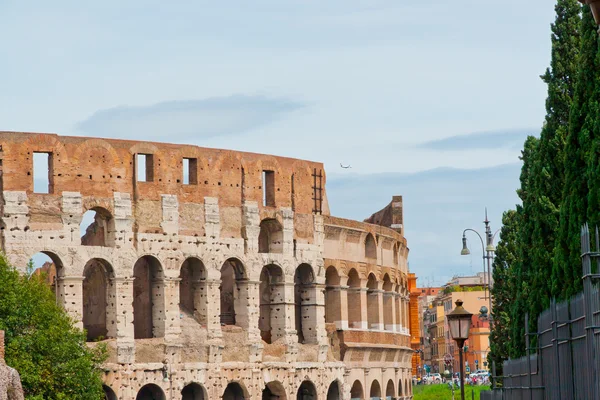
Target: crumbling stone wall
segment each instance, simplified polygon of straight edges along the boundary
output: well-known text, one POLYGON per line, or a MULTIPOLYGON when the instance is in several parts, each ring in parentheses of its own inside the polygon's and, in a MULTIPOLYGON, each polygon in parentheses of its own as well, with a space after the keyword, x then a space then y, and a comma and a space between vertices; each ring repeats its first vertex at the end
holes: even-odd
POLYGON ((0 132, 0 172, 2 179, 2 247, 13 264, 22 269, 34 253, 42 252, 52 259, 57 300, 88 332, 88 340, 105 339, 112 354, 104 367, 107 398, 135 399, 139 392, 160 398, 220 398, 224 396, 259 398, 267 389, 281 398, 294 398, 298 392, 329 399, 350 398, 351 379, 360 379, 365 388, 374 379, 386 388, 385 379, 397 382, 405 379, 405 331, 399 299, 405 284, 407 248, 403 236, 393 229, 329 216, 323 164, 271 156, 177 145, 7 132, 0 132), (341 264, 356 268, 359 315, 355 330, 365 333, 346 341, 344 331, 352 331, 348 324, 344 286, 349 272, 341 264), (340 308, 332 319, 335 329, 326 331, 325 296, 333 298, 325 276, 329 265, 337 269, 340 308), (33 153, 49 153, 49 193, 34 193, 33 153), (378 323, 367 328, 366 295, 375 300, 378 323), (80 226, 85 211, 96 210, 95 221, 81 238, 80 226), (384 295, 393 298, 395 320, 383 316, 384 295), (375 351, 379 333, 395 338, 375 351), (373 288, 367 290, 365 284, 369 272, 376 278, 373 288), (146 171, 138 171, 138 156, 146 157, 146 171), (188 163, 194 171, 183 171, 183 159, 194 160, 188 163), (394 290, 383 289, 386 274, 394 290), (369 255, 364 245, 367 234, 371 236, 369 255), (264 173, 268 173, 268 188, 262 187, 264 173), (144 172, 145 182, 137 177, 144 172))

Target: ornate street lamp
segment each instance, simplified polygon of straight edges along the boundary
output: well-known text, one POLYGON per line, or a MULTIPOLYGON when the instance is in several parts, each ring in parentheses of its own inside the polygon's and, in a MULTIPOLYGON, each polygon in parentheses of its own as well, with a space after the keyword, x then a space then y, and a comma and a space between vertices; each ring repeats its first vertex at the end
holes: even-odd
POLYGON ((589 5, 595 19, 596 23, 600 23, 600 0, 578 0, 582 3, 589 5))
POLYGON ((459 350, 460 375, 461 399, 465 400, 464 389, 464 374, 463 349, 465 341, 468 339, 471 322, 472 314, 463 308, 463 301, 459 299, 455 302, 456 308, 446 316, 451 338, 455 341, 459 350))

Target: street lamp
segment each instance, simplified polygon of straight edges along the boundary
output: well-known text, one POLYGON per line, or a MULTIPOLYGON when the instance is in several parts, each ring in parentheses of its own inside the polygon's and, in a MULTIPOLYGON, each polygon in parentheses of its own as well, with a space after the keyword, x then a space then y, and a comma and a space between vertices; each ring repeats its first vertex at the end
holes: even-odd
POLYGON ((455 302, 456 308, 446 316, 449 327, 450 334, 452 338, 456 343, 459 350, 460 376, 461 399, 465 400, 464 389, 464 374, 463 349, 465 341, 468 339, 471 322, 472 314, 463 308, 463 301, 459 299, 455 302))
POLYGON ((600 0, 578 0, 582 3, 589 5, 595 19, 596 23, 600 23, 600 0))

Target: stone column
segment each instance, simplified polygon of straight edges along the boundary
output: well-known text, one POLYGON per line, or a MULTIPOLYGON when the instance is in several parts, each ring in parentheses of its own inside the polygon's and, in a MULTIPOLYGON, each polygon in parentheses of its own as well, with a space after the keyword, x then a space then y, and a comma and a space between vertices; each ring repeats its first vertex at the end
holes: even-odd
POLYGON ((179 305, 180 300, 179 297, 179 284, 181 279, 168 277, 164 282, 164 304, 165 326, 165 342, 174 342, 178 341, 181 334, 180 314, 179 305))
POLYGON ((398 315, 399 319, 398 324, 397 330, 398 328, 398 332, 403 332, 404 322, 403 308, 402 301, 402 295, 398 293, 396 295, 396 303, 398 310, 398 315))
POLYGON ((57 298, 58 304, 62 305, 69 315, 76 321, 74 325, 80 329, 83 329, 83 323, 82 319, 83 311, 83 282, 84 278, 80 276, 66 276, 62 277, 57 277, 57 298))
POLYGON ((220 293, 219 289, 220 285, 220 280, 206 280, 205 286, 206 296, 206 301, 201 304, 202 307, 205 307, 202 311, 206 317, 206 321, 208 336, 209 339, 222 337, 222 332, 220 322, 220 293))
POLYGON ((295 326, 295 285, 293 281, 282 283, 284 296, 282 307, 284 310, 285 315, 284 324, 284 342, 286 346, 286 361, 293 362, 296 360, 298 349, 298 338, 295 326))
POLYGON ((193 300, 194 306, 193 315, 197 322, 205 326, 207 325, 207 283, 205 279, 199 279, 192 281, 192 285, 194 296, 193 300))
POLYGON ((360 325, 357 329, 369 329, 368 316, 368 304, 367 300, 368 296, 368 289, 366 286, 367 281, 362 279, 360 281, 360 287, 359 292, 361 308, 361 318, 360 325))
POLYGON ((134 316, 133 311, 133 278, 128 278, 118 277, 111 279, 111 283, 114 287, 115 294, 116 292, 114 309, 115 313, 115 336, 117 340, 117 354, 118 362, 125 364, 133 363, 135 358, 135 352, 134 329, 133 320, 134 316))
POLYGON ((165 300, 165 277, 151 280, 151 289, 152 315, 153 337, 164 337, 166 332, 165 300))
POLYGON ((387 331, 395 331, 395 318, 394 295, 393 291, 384 291, 382 295, 383 299, 383 313, 384 329, 387 331))
POLYGON ((258 281, 242 280, 236 280, 237 293, 235 300, 236 325, 237 325, 247 330, 248 336, 248 340, 251 342, 261 341, 260 331, 258 326, 259 312, 259 288, 260 282, 258 281))

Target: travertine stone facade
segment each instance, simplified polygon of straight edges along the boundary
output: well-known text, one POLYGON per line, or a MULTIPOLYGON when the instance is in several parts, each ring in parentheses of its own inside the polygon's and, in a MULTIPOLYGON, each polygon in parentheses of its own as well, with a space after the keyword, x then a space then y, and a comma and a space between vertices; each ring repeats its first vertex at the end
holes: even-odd
POLYGON ((30 258, 40 251, 50 257, 57 270, 54 286, 58 302, 86 329, 91 346, 98 341, 106 341, 111 355, 104 367, 105 391, 108 399, 290 399, 411 398, 409 317, 406 260, 408 251, 402 230, 402 200, 396 196, 387 208, 372 216, 369 223, 330 217, 325 188, 325 174, 320 163, 271 156, 177 145, 10 132, 0 132, 2 207, 2 248, 14 265, 24 269, 30 258), (34 186, 36 152, 47 159, 46 193, 38 193, 34 186), (95 211, 94 222, 80 235, 84 212, 95 211))

